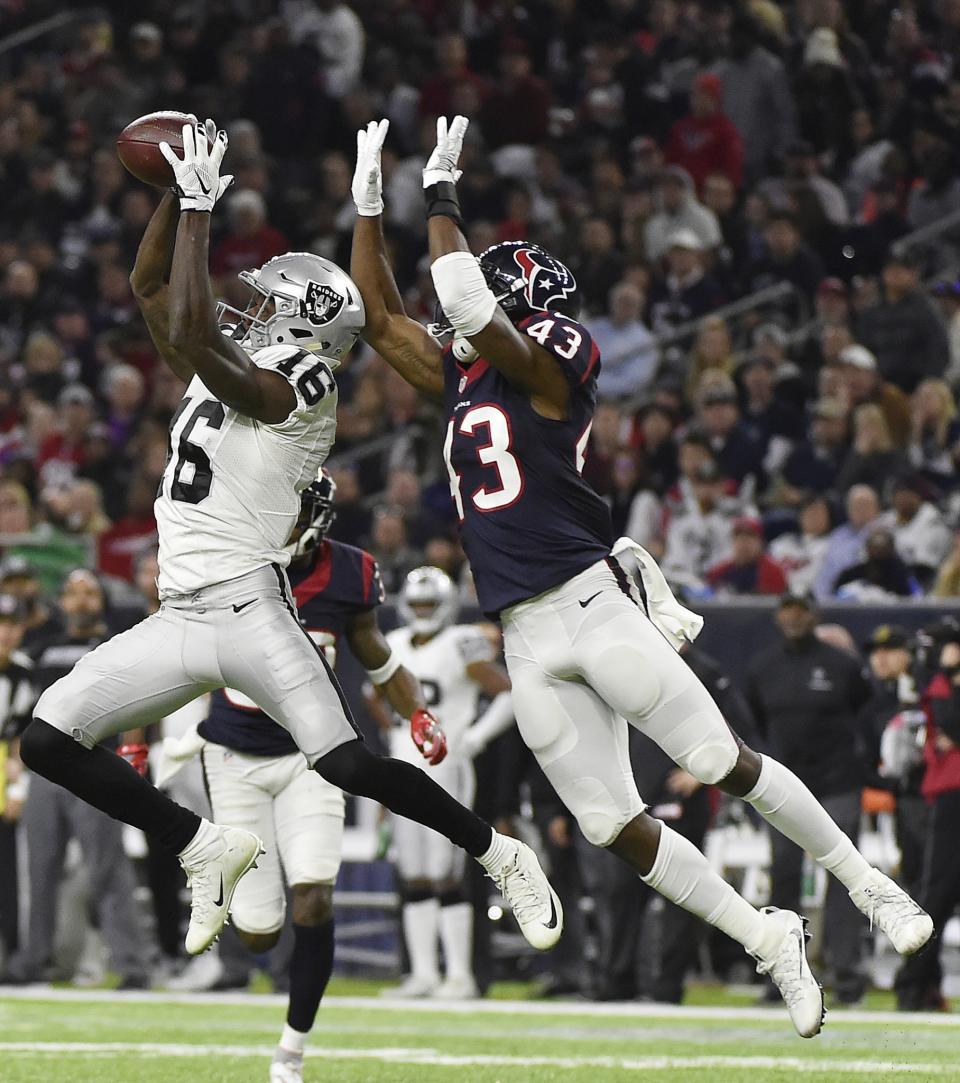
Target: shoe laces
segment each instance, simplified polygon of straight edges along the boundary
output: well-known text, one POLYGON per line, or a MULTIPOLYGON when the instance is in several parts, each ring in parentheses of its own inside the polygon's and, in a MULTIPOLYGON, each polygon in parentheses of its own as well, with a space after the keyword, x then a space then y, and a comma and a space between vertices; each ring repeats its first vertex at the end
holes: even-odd
POLYGON ((199 922, 204 922, 208 915, 211 892, 211 886, 208 863, 191 866, 181 862, 191 894, 191 918, 199 922))
POLYGON ((513 912, 519 920, 526 920, 529 915, 543 904, 542 893, 520 863, 521 850, 518 850, 507 865, 501 867, 500 872, 488 874, 503 895, 509 898, 513 912), (506 887, 508 880, 512 880, 510 893, 508 897, 506 887))
POLYGON ((769 975, 777 986, 785 1003, 790 1008, 803 999, 805 988, 803 977, 802 957, 799 948, 799 944, 794 945, 794 936, 789 933, 771 960, 759 959, 756 970, 759 975, 769 975))
POLYGON ((885 915, 882 921, 878 922, 885 931, 894 928, 915 917, 920 913, 920 907, 903 891, 897 885, 881 881, 866 885, 863 889, 863 893, 869 903, 868 915, 871 932, 879 911, 885 915))

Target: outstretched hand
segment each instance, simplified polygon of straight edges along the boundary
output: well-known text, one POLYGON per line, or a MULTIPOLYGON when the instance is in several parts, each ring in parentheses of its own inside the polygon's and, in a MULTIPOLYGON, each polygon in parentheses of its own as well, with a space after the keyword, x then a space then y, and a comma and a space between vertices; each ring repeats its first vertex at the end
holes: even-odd
POLYGON ((211 212, 214 206, 234 180, 232 175, 220 177, 219 170, 228 145, 227 131, 218 130, 214 121, 209 118, 204 124, 196 120, 182 128, 183 158, 178 156, 166 141, 159 143, 159 150, 171 167, 175 180, 175 189, 180 199, 180 211, 211 212))
POLYGON ((457 115, 448 126, 447 118, 442 116, 437 118, 437 143, 427 162, 423 172, 423 185, 424 189, 443 181, 456 183, 462 175, 462 171, 457 167, 469 121, 466 117, 457 115))
POLYGON ((365 217, 375 217, 383 213, 381 157, 381 153, 390 120, 384 119, 379 121, 371 121, 365 129, 360 129, 357 133, 357 161, 351 189, 358 215, 365 217))

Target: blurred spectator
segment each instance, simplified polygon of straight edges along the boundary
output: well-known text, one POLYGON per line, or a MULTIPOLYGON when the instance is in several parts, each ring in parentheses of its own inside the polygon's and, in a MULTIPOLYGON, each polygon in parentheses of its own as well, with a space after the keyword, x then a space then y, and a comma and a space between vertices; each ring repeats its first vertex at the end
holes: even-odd
POLYGON ((848 426, 846 409, 835 399, 821 399, 814 405, 808 438, 796 446, 783 464, 782 479, 790 488, 801 492, 808 491, 823 493, 832 488, 846 455, 848 426))
POLYGON ((795 82, 799 130, 803 138, 809 140, 817 153, 826 155, 834 160, 845 158, 849 152, 849 137, 852 113, 860 101, 859 94, 840 51, 836 31, 822 25, 813 30, 806 42, 802 68, 795 82))
POLYGON ((458 95, 466 89, 472 90, 482 102, 487 89, 485 80, 469 68, 466 43, 461 33, 444 33, 436 41, 436 73, 424 80, 421 86, 420 112, 424 117, 451 116, 456 112, 455 101, 458 95))
POLYGON ((893 444, 898 448, 904 449, 908 442, 911 428, 910 403, 903 390, 880 378, 876 357, 863 346, 855 343, 844 347, 840 352, 838 358, 849 406, 856 407, 866 404, 876 404, 882 412, 893 444))
POLYGON ((420 563, 420 554, 412 548, 408 540, 407 527, 402 509, 382 505, 375 510, 368 548, 378 562, 385 591, 392 595, 400 590, 407 574, 420 563))
POLYGON ((705 270, 705 261, 701 242, 692 230, 682 229, 667 237, 665 259, 666 274, 654 283, 650 295, 650 326, 656 335, 665 335, 680 326, 695 320, 718 306, 721 299, 720 287, 714 276, 705 270))
POLYGON ((921 593, 920 587, 906 563, 897 553, 892 531, 875 525, 867 535, 864 544, 865 556, 862 561, 848 568, 836 578, 833 591, 842 599, 863 601, 892 601, 897 598, 917 595, 921 593))
POLYGON ((611 290, 622 277, 623 269, 623 259, 616 249, 616 237, 610 224, 604 218, 592 217, 585 219, 580 229, 580 245, 578 257, 572 261, 572 269, 576 276, 581 293, 590 312, 599 312, 604 309, 611 290))
POLYGON ((286 238, 268 223, 265 200, 258 192, 246 189, 227 196, 227 206, 229 214, 230 231, 214 249, 211 258, 211 269, 215 275, 234 275, 243 270, 252 270, 260 267, 268 260, 286 251, 288 247, 286 238))
POLYGON ((725 320, 719 316, 706 316, 700 323, 688 363, 685 387, 687 400, 693 401, 705 372, 721 373, 726 376, 733 376, 736 360, 732 347, 732 342, 729 328, 725 320))
POLYGON ((36 569, 22 556, 6 556, 0 564, 0 592, 15 598, 22 608, 23 622, 22 644, 25 650, 31 651, 37 643, 52 636, 60 627, 59 616, 53 613, 42 596, 41 581, 36 569))
POLYGON ((835 528, 829 536, 827 549, 823 557, 820 569, 815 579, 814 594, 819 601, 833 595, 838 577, 860 559, 867 536, 880 516, 881 508, 876 491, 867 485, 854 485, 846 496, 846 522, 835 528))
POLYGON ((939 569, 936 580, 930 593, 932 597, 942 599, 954 599, 960 595, 960 532, 956 532, 953 538, 951 550, 939 569))
POLYGON ((610 291, 608 315, 590 321, 591 333, 601 352, 602 366, 598 382, 598 391, 601 396, 621 398, 638 395, 652 382, 659 364, 659 357, 656 342, 642 320, 642 315, 645 299, 641 291, 629 281, 622 281, 610 291))
POLYGON ((677 445, 673 438, 676 420, 671 410, 652 401, 643 407, 637 417, 636 440, 644 455, 646 470, 652 489, 659 494, 665 493, 674 483, 677 477, 677 445))
POLYGON ((710 73, 701 73, 694 80, 690 96, 690 112, 672 127, 665 148, 666 161, 683 168, 690 175, 697 190, 702 193, 707 176, 717 174, 727 178, 736 189, 742 184, 743 148, 740 134, 722 109, 723 88, 719 77, 710 73))
POLYGON ((812 591, 829 545, 829 538, 833 525, 833 516, 830 503, 825 497, 817 495, 807 500, 800 510, 797 531, 780 534, 769 546, 770 555, 783 569, 787 577, 789 591, 794 594, 806 594, 812 591))
POLYGON ((144 553, 152 550, 157 545, 157 529, 153 510, 155 486, 148 477, 141 474, 133 479, 127 489, 126 507, 122 516, 100 535, 98 542, 97 566, 102 573, 132 582, 136 562, 144 553))
POLYGON ((708 569, 728 558, 731 550, 734 506, 725 497, 723 480, 715 464, 708 460, 697 468, 690 479, 691 499, 670 518, 666 533, 663 572, 672 583, 698 590, 703 588, 708 569))
POLYGON ((881 376, 907 392, 912 392, 920 381, 926 377, 943 375, 949 361, 949 347, 943 325, 931 303, 920 287, 918 266, 914 258, 907 254, 890 254, 883 268, 883 300, 863 313, 858 322, 859 336, 864 345, 875 355, 881 376))
MULTIPOLYGON (((845 833, 857 843, 860 829, 861 793, 867 773, 859 715, 871 696, 869 677, 858 658, 819 640, 814 633, 818 614, 809 596, 784 594, 775 618, 783 639, 759 655, 748 669, 746 696, 765 747, 807 785, 845 833)), ((832 878, 828 881, 825 905, 825 953, 834 975, 834 994, 841 1002, 856 1003, 865 993, 866 980, 861 968, 862 941, 859 915, 842 885, 832 878)), ((800 906, 803 852, 779 833, 772 832, 771 904, 787 909, 800 906)))
POLYGON ((765 254, 748 265, 745 273, 749 290, 753 292, 784 281, 790 283, 807 302, 812 303, 819 282, 824 277, 822 265, 819 259, 802 238, 794 215, 787 211, 779 211, 770 215, 764 228, 765 254))
POLYGON ((650 487, 642 466, 636 454, 621 449, 614 457, 609 492, 614 535, 629 537, 657 555, 661 545, 661 529, 662 515, 660 501, 650 487))
POLYGON ((494 150, 505 145, 518 144, 534 145, 542 142, 547 134, 551 94, 546 82, 533 74, 529 50, 521 38, 510 38, 502 45, 499 59, 500 77, 493 84, 483 104, 481 115, 481 127, 489 149, 494 150))
POLYGON ((960 386, 960 281, 947 280, 936 283, 931 291, 946 327, 949 352, 949 365, 943 377, 953 389, 960 386))
MULTIPOLYGON (((769 475, 779 472, 794 444, 803 435, 803 417, 789 403, 778 398, 776 377, 778 364, 758 351, 742 363, 737 372, 741 389, 741 412, 743 428, 761 448, 763 470, 769 475)), ((777 325, 767 325, 775 330, 777 325)))
POLYGON ((720 472, 740 485, 750 476, 756 481, 762 472, 763 447, 747 426, 741 422, 736 391, 732 381, 726 380, 698 392, 696 420, 702 432, 706 435, 720 472))
POLYGON ((878 490, 882 489, 889 478, 903 471, 906 466, 905 456, 895 448, 887 422, 881 407, 871 402, 857 407, 853 413, 853 442, 847 457, 836 478, 835 487, 843 493, 856 484, 866 484, 878 490))
POLYGON ((762 522, 754 517, 740 517, 732 523, 732 552, 730 558, 708 569, 707 581, 717 594, 741 594, 780 595, 787 589, 787 580, 783 568, 766 552, 762 522))
POLYGON ((720 246, 723 239, 716 216, 697 200, 693 181, 688 171, 677 164, 666 168, 661 175, 656 191, 656 210, 643 228, 647 259, 655 261, 665 254, 678 235, 686 237, 692 233, 693 241, 689 242, 694 250, 707 252, 720 246))
POLYGON ((332 98, 341 99, 356 87, 363 67, 365 40, 363 25, 355 13, 348 5, 337 0, 282 0, 281 11, 289 29, 291 41, 296 44, 309 41, 320 55, 325 89, 332 98))
POLYGON ((953 393, 943 380, 927 379, 920 383, 911 397, 911 435, 908 449, 909 463, 935 485, 947 489, 955 486, 960 448, 960 422, 953 393))
POLYGON ((925 587, 931 583, 941 563, 946 557, 952 545, 952 533, 939 509, 929 500, 929 488, 923 479, 913 474, 906 474, 896 479, 892 491, 892 510, 881 517, 880 523, 892 531, 898 555, 903 559, 918 582, 925 587))

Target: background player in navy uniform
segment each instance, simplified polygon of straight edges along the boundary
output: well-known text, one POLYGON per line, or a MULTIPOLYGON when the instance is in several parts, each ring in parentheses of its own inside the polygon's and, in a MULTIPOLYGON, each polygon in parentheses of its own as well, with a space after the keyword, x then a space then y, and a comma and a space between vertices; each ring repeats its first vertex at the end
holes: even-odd
MULTIPOLYGON (((238 883, 230 916, 241 940, 252 952, 265 952, 277 944, 285 918, 285 878, 292 891, 293 942, 287 1019, 270 1071, 270 1083, 302 1083, 303 1052, 334 963, 333 889, 340 863, 344 815, 344 793, 310 770, 290 735, 240 692, 225 688, 212 693, 210 711, 197 730, 206 743, 202 752, 204 775, 216 823, 250 830, 264 841, 266 850, 257 867, 238 883)), ((375 558, 365 551, 325 538, 334 518, 335 482, 324 473, 303 492, 301 516, 288 546, 292 558, 288 574, 303 627, 333 666, 342 639, 399 715, 408 720, 425 706, 418 681, 401 663, 378 628, 375 611, 384 599, 375 558)), ((441 736, 435 743, 431 763, 442 761, 446 746, 441 736)))
MULTIPOLYGON (((185 948, 194 955, 209 947, 225 922, 236 886, 261 853, 260 839, 240 829, 217 827, 169 799, 97 742, 114 733, 161 718, 224 684, 242 690, 289 730, 310 765, 327 781, 434 827, 479 860, 507 897, 528 940, 538 948, 552 947, 562 932, 562 916, 534 853, 520 842, 503 837, 411 765, 375 755, 361 738, 330 667, 299 624, 284 571, 290 560, 284 549, 299 514, 301 492, 315 479, 334 441, 338 393, 333 372, 350 351, 363 325, 363 307, 355 285, 337 265, 311 253, 288 253, 240 276, 251 292, 246 311, 214 303, 208 266, 211 212, 232 178, 219 176, 227 134, 193 119, 182 127, 183 157, 161 142, 177 188, 163 197, 143 236, 131 282, 157 351, 188 387, 171 425, 171 452, 155 505, 159 537, 159 611, 94 650, 43 694, 20 743, 24 764, 115 818, 139 827, 181 857, 193 894, 185 948), (229 314, 232 330, 224 333, 220 316, 229 314)), ((411 732, 422 751, 431 754, 435 722, 423 712, 411 732)))
POLYGON ((869 865, 794 774, 737 741, 702 684, 671 648, 683 645, 682 629, 669 644, 663 632, 679 609, 652 559, 625 541, 633 582, 616 558, 608 510, 580 475, 595 404, 599 354, 586 328, 574 319, 577 288, 571 271, 534 244, 506 241, 475 258, 468 249, 457 199, 458 159, 468 121, 437 122, 437 144, 423 171, 432 279, 453 343, 444 350, 421 325, 407 318, 386 255, 380 218, 383 205, 379 157, 388 122, 372 123, 358 134, 358 162, 352 191, 358 211, 351 268, 366 305, 366 341, 415 387, 444 406, 447 422, 444 451, 462 534, 483 611, 501 619, 518 729, 588 839, 625 859, 654 888, 739 941, 778 985, 799 1034, 816 1035, 822 1024, 823 996, 806 963, 803 921, 795 912, 755 909, 722 880, 690 842, 645 812, 628 764, 626 721, 638 727, 694 778, 748 800, 772 825, 809 852, 844 883, 854 900, 905 954, 916 951, 932 934, 932 921, 898 886, 869 865), (658 603, 647 606, 647 580, 658 585, 658 603))

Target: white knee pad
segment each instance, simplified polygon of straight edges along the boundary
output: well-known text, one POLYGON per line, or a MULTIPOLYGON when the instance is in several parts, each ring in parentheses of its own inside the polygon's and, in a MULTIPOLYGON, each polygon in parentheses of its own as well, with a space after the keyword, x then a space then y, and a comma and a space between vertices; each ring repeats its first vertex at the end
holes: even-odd
POLYGON ((642 813, 645 807, 635 790, 625 787, 624 792, 614 796, 601 780, 594 778, 581 778, 566 786, 559 794, 576 818, 581 831, 591 844, 601 847, 610 845, 630 821, 642 813))
POLYGON ((706 785, 716 784, 724 779, 733 769, 737 762, 739 754, 738 746, 732 737, 727 741, 707 740, 686 756, 686 763, 681 765, 700 782, 706 785))

